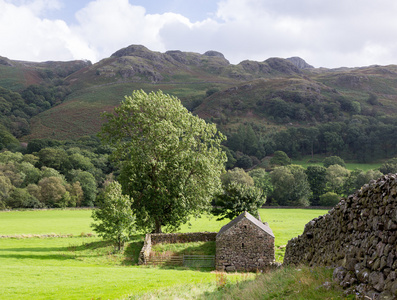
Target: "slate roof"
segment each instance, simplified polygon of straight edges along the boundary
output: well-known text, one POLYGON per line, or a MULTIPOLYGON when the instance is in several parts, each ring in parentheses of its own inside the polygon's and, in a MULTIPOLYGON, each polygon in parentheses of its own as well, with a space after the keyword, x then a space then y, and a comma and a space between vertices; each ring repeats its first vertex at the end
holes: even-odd
POLYGON ((247 212, 244 212, 237 217, 221 228, 216 237, 218 238, 220 236, 225 232, 245 218, 247 219, 261 229, 273 237, 275 237, 270 227, 269 226, 264 224, 256 218, 247 212))

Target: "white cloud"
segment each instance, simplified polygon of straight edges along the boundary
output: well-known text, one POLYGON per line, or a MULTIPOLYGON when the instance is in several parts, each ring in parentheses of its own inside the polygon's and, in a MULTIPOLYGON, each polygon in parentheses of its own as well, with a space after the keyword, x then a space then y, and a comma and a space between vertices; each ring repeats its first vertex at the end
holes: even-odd
POLYGON ((128 0, 98 0, 89 3, 86 7, 78 12, 76 16, 79 23, 73 30, 87 42, 91 48, 95 49, 98 55, 98 59, 111 54, 117 50, 130 44, 141 44, 153 50, 157 50, 161 51, 165 50, 164 46, 158 34, 159 30, 164 24, 172 22, 175 20, 183 24, 189 24, 188 20, 180 15, 169 13, 160 15, 152 14, 146 14, 144 7, 130 5, 128 0))
MULTIPOLYGON (((0 0, 0 36, 2 41, 0 44, 0 55, 8 57, 12 59, 37 61, 56 60, 67 60, 76 59, 75 55, 88 54, 89 51, 82 41, 71 32, 67 24, 61 20, 50 20, 38 17, 44 10, 50 8, 45 4, 50 1, 32 1, 19 5, 19 6, 0 0)), ((55 1, 51 1, 56 5, 55 1)), ((79 58, 85 58, 80 56, 79 58)))
POLYGON ((90 2, 76 14, 77 23, 70 25, 61 20, 49 20, 44 18, 49 10, 59 10, 64 3, 59 0, 26 0, 14 1, 0 0, 0 54, 13 59, 36 60, 52 60, 89 59, 95 62, 130 44, 142 44, 152 50, 160 51, 173 50, 193 51, 202 53, 208 50, 220 51, 234 64, 246 59, 262 61, 270 57, 300 56, 313 65, 331 67, 397 63, 397 43, 394 38, 397 34, 397 22, 393 22, 397 11, 397 2, 393 0, 338 0, 330 1, 296 0, 219 0, 217 11, 211 17, 198 22, 192 22, 182 15, 173 13, 157 14, 148 14, 142 6, 131 5, 132 1, 124 0, 96 0, 90 2))
POLYGON ((273 56, 286 57, 299 55, 315 66, 337 67, 342 66, 357 66, 376 63, 380 64, 397 63, 397 44, 393 38, 397 33, 397 23, 393 21, 397 12, 397 3, 393 0, 382 0, 378 1, 362 0, 319 1, 307 0, 293 1, 283 0, 223 0, 219 2, 217 14, 217 26, 208 27, 203 23, 193 26, 189 32, 183 29, 182 39, 178 39, 177 26, 173 24, 173 30, 163 29, 163 39, 168 48, 183 48, 183 38, 188 35, 194 42, 193 47, 216 49, 224 53, 234 64, 244 59, 263 60, 273 56))

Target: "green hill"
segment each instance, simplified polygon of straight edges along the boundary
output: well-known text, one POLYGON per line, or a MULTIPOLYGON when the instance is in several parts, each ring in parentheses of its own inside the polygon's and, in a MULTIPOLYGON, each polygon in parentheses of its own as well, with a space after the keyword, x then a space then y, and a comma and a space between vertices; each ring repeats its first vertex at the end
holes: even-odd
MULTIPOLYGON (((6 121, 1 123, 23 142, 36 138, 71 139, 94 134, 101 128, 100 112, 110 110, 135 89, 150 91, 160 89, 167 93, 177 96, 188 109, 209 121, 217 123, 220 129, 229 136, 237 133, 239 127, 250 125, 259 139, 281 131, 302 130, 306 128, 315 128, 321 132, 320 124, 338 123, 342 130, 332 132, 341 136, 347 146, 348 140, 343 135, 352 122, 361 128, 360 135, 372 136, 374 129, 368 126, 395 126, 394 119, 397 112, 397 65, 334 69, 314 68, 300 58, 270 58, 262 62, 245 60, 236 65, 232 64, 219 52, 209 51, 203 54, 177 51, 153 52, 143 46, 131 45, 94 64, 85 61, 33 63, 11 60, 0 56, 0 87, 10 91, 20 93, 25 103, 25 107, 12 109, 6 121), (9 120, 18 116, 18 109, 24 111, 29 129, 18 135, 13 132, 9 120), (52 92, 51 97, 47 97, 48 91, 52 92), (30 94, 29 89, 34 92, 34 97, 30 94), (31 85, 41 87, 33 89, 31 85)), ((329 142, 323 141, 320 151, 338 154, 339 150, 335 147, 330 151, 329 142)), ((303 151, 297 148, 290 149, 285 146, 288 153, 303 151)), ((385 151, 374 156, 391 156, 391 152, 385 151)), ((269 147, 279 148, 279 144, 273 140, 269 147)), ((322 138, 317 136, 320 144, 322 138)))

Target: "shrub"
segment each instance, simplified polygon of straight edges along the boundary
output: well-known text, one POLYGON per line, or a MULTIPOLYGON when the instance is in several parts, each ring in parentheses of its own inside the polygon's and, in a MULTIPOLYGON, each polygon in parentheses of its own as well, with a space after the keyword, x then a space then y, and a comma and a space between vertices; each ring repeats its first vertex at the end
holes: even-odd
POLYGON ((320 206, 334 206, 340 201, 340 197, 335 193, 331 192, 328 192, 320 196, 320 198, 319 202, 320 206))
POLYGON ((397 173, 397 158, 393 158, 391 159, 390 159, 384 163, 382 165, 380 168, 380 172, 384 173, 382 174, 397 173))
POLYGON ((271 161, 270 161, 272 165, 284 166, 292 164, 290 159, 286 153, 282 151, 276 151, 275 150, 274 155, 271 159, 271 161))
POLYGON ((323 161, 323 163, 324 167, 328 168, 329 166, 337 164, 338 165, 343 166, 341 167, 346 167, 346 165, 343 159, 338 156, 329 156, 331 157, 326 157, 323 161))
POLYGON ((15 188, 10 195, 11 196, 7 199, 7 203, 9 207, 14 208, 40 208, 44 207, 44 204, 40 202, 37 198, 33 196, 25 189, 19 188, 15 188))

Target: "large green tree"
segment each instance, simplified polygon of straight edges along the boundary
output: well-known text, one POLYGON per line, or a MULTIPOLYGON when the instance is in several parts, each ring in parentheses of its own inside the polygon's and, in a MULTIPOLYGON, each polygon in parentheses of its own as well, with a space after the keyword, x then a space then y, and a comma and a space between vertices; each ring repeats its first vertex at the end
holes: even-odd
POLYGON ((272 195, 274 201, 278 204, 284 206, 307 206, 310 204, 309 199, 311 195, 310 185, 307 179, 304 168, 298 165, 291 165, 287 166, 283 166, 275 168, 271 173, 271 179, 274 189, 272 195))
POLYGON ((240 168, 233 168, 235 169, 229 170, 225 173, 222 174, 221 179, 223 186, 226 186, 234 182, 234 183, 243 184, 248 186, 252 186, 254 185, 254 181, 252 177, 242 169, 240 168))
POLYGON ((148 231, 161 232, 162 226, 166 226, 170 229, 176 229, 183 223, 188 221, 191 215, 198 215, 209 207, 211 199, 220 189, 220 175, 224 170, 226 155, 221 149, 220 144, 226 138, 218 132, 215 125, 209 124, 188 112, 177 98, 164 94, 160 91, 147 94, 142 91, 134 91, 132 96, 126 97, 120 106, 114 109, 114 113, 104 113, 107 121, 103 126, 100 135, 103 141, 114 147, 113 159, 119 163, 120 174, 118 179, 123 188, 123 192, 131 196, 134 200, 132 206, 137 218, 137 225, 148 231))
POLYGON ((259 213, 258 209, 266 202, 266 197, 261 189, 257 187, 235 182, 232 182, 224 187, 224 191, 216 196, 214 202, 214 206, 212 210, 212 214, 218 217, 217 220, 222 220, 226 218, 232 220, 243 212, 246 211, 260 219, 259 213))
POLYGON ((308 181, 312 192, 311 201, 311 205, 315 205, 313 206, 319 205, 320 196, 323 195, 326 191, 326 174, 327 170, 325 167, 316 165, 311 165, 313 166, 308 166, 305 172, 308 181))
POLYGON ((332 192, 333 192, 339 195, 343 195, 343 191, 344 185, 346 181, 349 178, 350 172, 349 170, 337 164, 328 167, 326 173, 326 182, 327 180, 326 187, 327 191, 332 192))

